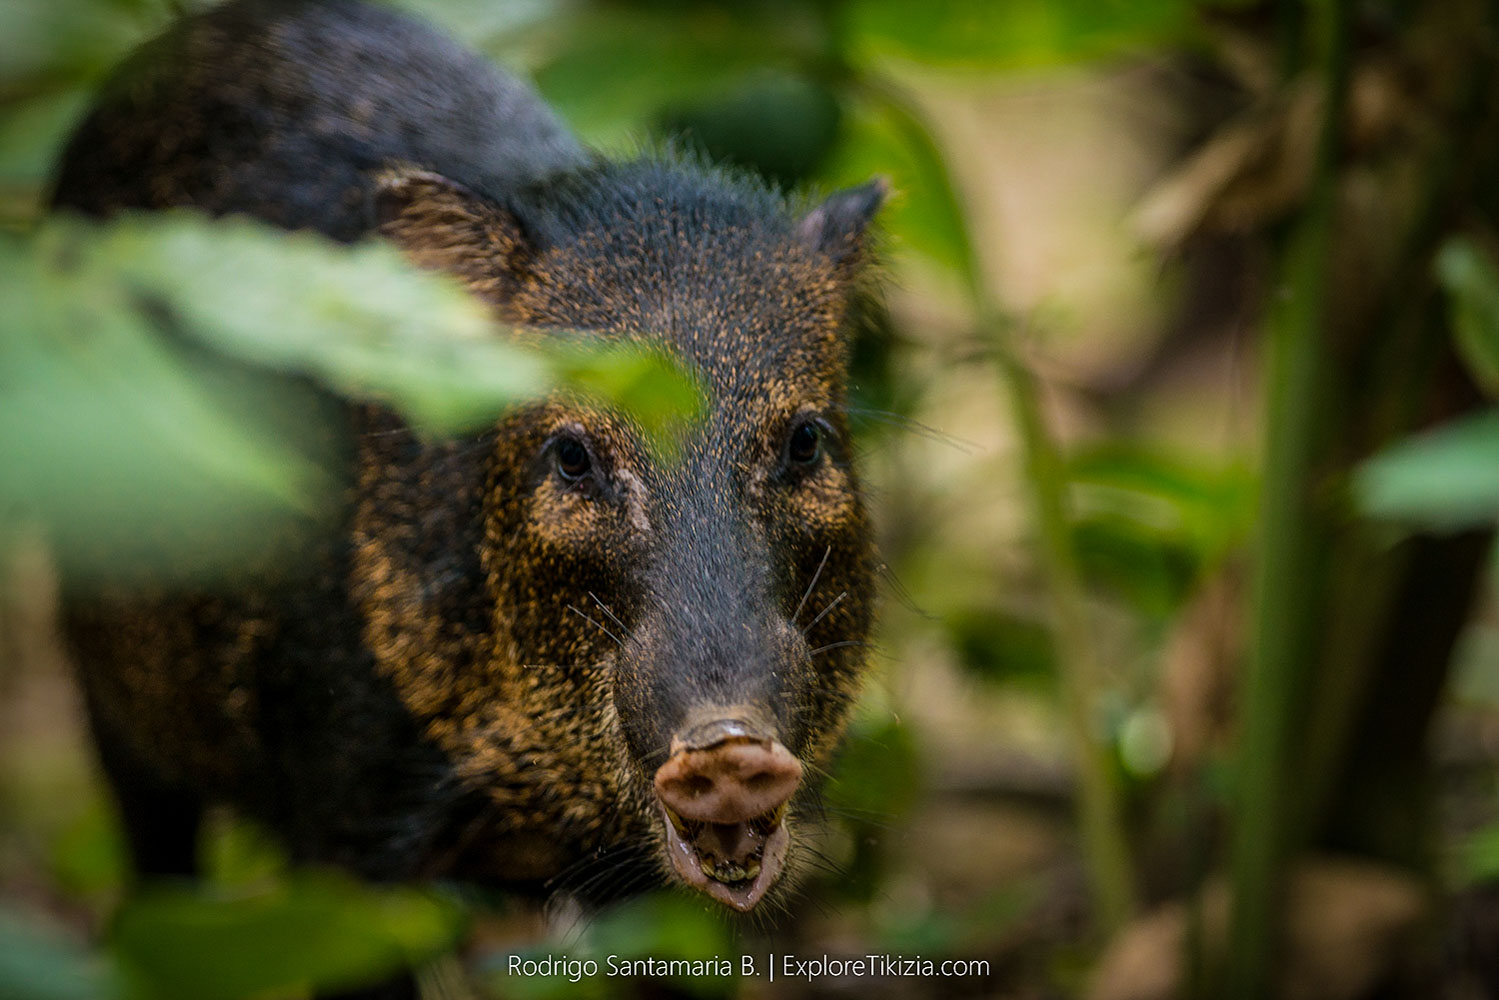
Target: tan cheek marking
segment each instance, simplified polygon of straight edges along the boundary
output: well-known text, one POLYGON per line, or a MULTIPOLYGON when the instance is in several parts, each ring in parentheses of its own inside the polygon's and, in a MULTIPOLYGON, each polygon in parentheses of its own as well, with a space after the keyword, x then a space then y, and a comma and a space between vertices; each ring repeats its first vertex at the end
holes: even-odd
POLYGON ((632 470, 621 468, 616 471, 615 476, 622 486, 628 510, 627 516, 632 527, 643 534, 649 535, 652 529, 646 509, 646 490, 643 482, 632 470))
POLYGON ((544 544, 562 548, 571 547, 586 543, 591 536, 604 528, 602 509, 575 489, 564 486, 549 478, 534 493, 529 503, 528 524, 544 544))
POLYGON ((807 520, 807 527, 817 532, 835 531, 846 526, 854 515, 854 499, 848 477, 844 470, 828 464, 815 476, 809 478, 803 482, 795 497, 794 503, 807 520))

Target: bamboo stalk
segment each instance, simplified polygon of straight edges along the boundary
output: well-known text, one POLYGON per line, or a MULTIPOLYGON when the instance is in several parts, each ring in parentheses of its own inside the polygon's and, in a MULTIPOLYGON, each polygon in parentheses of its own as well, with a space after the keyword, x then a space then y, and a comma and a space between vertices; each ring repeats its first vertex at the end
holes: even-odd
POLYGON ((1121 929, 1135 911, 1136 882, 1119 789, 1114 777, 1109 750, 1097 732, 1096 713, 1100 693, 1099 664, 1074 544, 1065 461, 1045 419, 1035 376, 1008 343, 1015 326, 990 294, 968 227, 968 219, 946 163, 924 125, 913 101, 888 81, 860 79, 860 89, 880 104, 900 131, 909 149, 935 176, 961 230, 964 253, 964 281, 978 331, 990 348, 1011 402, 1012 417, 1021 442, 1055 639, 1068 734, 1078 782, 1078 817, 1083 852, 1101 929, 1109 936, 1121 929))
POLYGON ((1307 204, 1287 243, 1270 319, 1265 470, 1256 553, 1252 614, 1252 659, 1244 678, 1236 819, 1232 861, 1233 905, 1223 996, 1257 1000, 1274 994, 1272 970, 1286 867, 1299 821, 1291 766, 1300 741, 1305 692, 1316 664, 1316 640, 1324 599, 1325 532, 1313 509, 1315 465, 1323 442, 1321 405, 1328 376, 1326 333, 1331 259, 1336 225, 1338 155, 1347 82, 1347 0, 1323 0, 1310 11, 1311 53, 1326 91, 1313 186, 1307 204))
POLYGON ((1034 375, 1003 342, 1004 331, 993 319, 984 326, 991 332, 1001 376, 1010 390, 1013 417, 1023 442, 1027 483, 1039 533, 1071 744, 1077 775, 1080 831, 1102 928, 1111 935, 1121 929, 1135 910, 1133 868, 1118 787, 1114 780, 1108 749, 1097 734, 1095 722, 1099 691, 1099 665, 1073 540, 1067 474, 1060 451, 1046 424, 1034 375))

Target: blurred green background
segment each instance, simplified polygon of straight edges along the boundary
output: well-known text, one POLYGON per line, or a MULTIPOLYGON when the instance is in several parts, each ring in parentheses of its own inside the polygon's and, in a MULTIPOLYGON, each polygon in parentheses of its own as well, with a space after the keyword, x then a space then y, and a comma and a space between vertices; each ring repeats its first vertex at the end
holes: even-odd
POLYGON ((786 915, 733 923, 697 898, 662 892, 591 917, 562 899, 539 911, 460 887, 374 890, 323 872, 290 872, 266 835, 221 815, 204 844, 205 885, 126 894, 122 850, 52 627, 57 573, 101 573, 100 551, 157 550, 163 524, 213 572, 317 515, 322 442, 295 434, 312 383, 388 403, 433 434, 470 425, 558 380, 582 380, 626 402, 657 399, 671 375, 645 360, 529 354, 484 338, 478 312, 442 282, 408 272, 385 247, 347 251, 237 223, 174 216, 95 227, 41 218, 50 165, 104 70, 173 16, 169 0, 20 0, 0 8, 0 915, 0 997, 295 997, 417 966, 424 997, 554 996, 1499 997, 1499 628, 1489 544, 1499 496, 1499 232, 1499 8, 1477 1, 954 0, 691 3, 674 0, 408 0, 402 4, 525 74, 592 145, 623 154, 662 136, 801 190, 890 177, 897 194, 882 218, 886 306, 855 359, 855 427, 888 572, 875 672, 828 790, 818 874, 786 915), (509 956, 734 956, 747 952, 982 959, 982 972, 955 978, 770 982, 764 977, 514 977, 509 956), (165 350, 139 290, 169 304, 204 349, 191 357, 165 350), (312 326, 328 332, 315 349, 285 334, 312 326))

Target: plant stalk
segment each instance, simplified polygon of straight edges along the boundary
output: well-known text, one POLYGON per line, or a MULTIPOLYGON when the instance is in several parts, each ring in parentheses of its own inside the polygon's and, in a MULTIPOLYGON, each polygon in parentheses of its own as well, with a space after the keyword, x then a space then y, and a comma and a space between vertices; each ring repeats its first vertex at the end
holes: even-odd
POLYGON ((1327 324, 1337 205, 1338 162, 1347 79, 1347 0, 1323 0, 1310 11, 1311 51, 1326 92, 1312 190, 1284 253, 1269 324, 1269 358, 1266 374, 1266 457, 1253 590, 1251 661, 1244 677, 1235 834, 1232 850, 1233 905, 1223 995, 1250 1000, 1274 995, 1273 962, 1288 859, 1294 851, 1294 832, 1301 828, 1291 764, 1301 742, 1305 697, 1316 664, 1317 632, 1325 599, 1326 530, 1316 511, 1316 466, 1325 449, 1323 402, 1328 378, 1327 324))
POLYGON ((1008 343, 1016 325, 992 298, 972 241, 966 214, 946 162, 923 121, 914 101, 889 81, 865 78, 858 80, 860 89, 886 111, 912 153, 943 188, 936 194, 950 207, 964 248, 964 282, 979 333, 991 350, 1011 401, 1013 421, 1020 438, 1053 624, 1068 735, 1077 775, 1077 802, 1082 848, 1102 932, 1112 937, 1134 914, 1136 880, 1120 794, 1108 747, 1098 734, 1099 662, 1074 543, 1065 461, 1045 419, 1036 378, 1008 343))

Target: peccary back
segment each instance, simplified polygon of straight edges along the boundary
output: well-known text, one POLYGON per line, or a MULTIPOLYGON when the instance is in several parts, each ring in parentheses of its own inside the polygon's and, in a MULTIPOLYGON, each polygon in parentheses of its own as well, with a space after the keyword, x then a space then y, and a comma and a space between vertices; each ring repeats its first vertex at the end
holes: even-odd
POLYGON ((845 420, 848 340, 865 257, 864 230, 885 192, 875 183, 801 211, 757 184, 667 155, 615 163, 585 154, 527 88, 405 18, 359 3, 236 2, 181 23, 126 65, 71 141, 59 174, 57 206, 97 213, 185 204, 353 239, 371 231, 397 243, 419 265, 454 273, 508 325, 533 331, 576 330, 669 350, 698 373, 709 398, 672 459, 654 456, 628 416, 566 394, 509 413, 487 432, 460 440, 424 443, 380 408, 350 407, 355 440, 342 532, 281 578, 246 578, 222 593, 136 592, 74 601, 67 616, 103 759, 119 794, 139 866, 150 872, 190 869, 192 829, 203 804, 223 800, 270 823, 300 858, 339 863, 376 877, 448 876, 603 897, 677 879, 738 910, 750 910, 796 866, 796 825, 837 743, 863 672, 875 563, 845 420))

